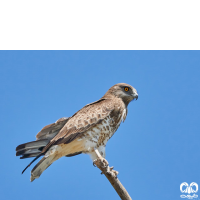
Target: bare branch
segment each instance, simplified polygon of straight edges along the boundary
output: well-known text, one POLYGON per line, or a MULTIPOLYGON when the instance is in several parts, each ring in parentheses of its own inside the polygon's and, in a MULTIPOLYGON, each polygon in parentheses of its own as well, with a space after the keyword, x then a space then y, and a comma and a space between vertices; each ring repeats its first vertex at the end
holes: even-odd
POLYGON ((122 200, 132 200, 130 196, 126 190, 117 177, 118 173, 118 172, 112 169, 115 167, 109 167, 108 164, 107 160, 102 157, 97 149, 96 148, 95 152, 98 158, 98 159, 95 160, 94 163, 102 172, 100 173, 104 174, 118 194, 122 200))

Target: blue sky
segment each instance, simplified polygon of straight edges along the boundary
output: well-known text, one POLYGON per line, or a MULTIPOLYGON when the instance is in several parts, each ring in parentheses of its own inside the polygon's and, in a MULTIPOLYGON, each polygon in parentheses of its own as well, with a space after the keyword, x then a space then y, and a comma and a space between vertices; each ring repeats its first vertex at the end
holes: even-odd
POLYGON ((2 199, 38 200, 47 199, 51 200, 56 198, 60 200, 73 199, 119 199, 117 194, 98 168, 94 168, 88 155, 80 155, 69 158, 62 158, 55 162, 42 174, 40 178, 31 183, 29 180, 31 167, 21 176, 21 172, 31 159, 20 160, 15 154, 15 147, 19 144, 35 140, 35 135, 46 125, 54 122, 61 117, 69 117, 85 105, 101 98, 112 85, 122 82, 130 84, 138 90, 139 96, 138 100, 131 103, 128 108, 128 115, 126 120, 107 144, 106 151, 106 158, 109 162, 110 166, 114 166, 119 173, 119 179, 126 188, 133 199, 143 200, 148 199, 152 200, 159 199, 165 200, 172 199, 180 199, 181 193, 179 187, 182 182, 195 182, 200 184, 200 156, 199 152, 200 108, 199 104, 200 94, 200 51, 0 51, 0 77, 1 83, 0 88, 1 96, 0 100, 1 140, 0 150, 1 156, 1 166, 0 192, 2 199))

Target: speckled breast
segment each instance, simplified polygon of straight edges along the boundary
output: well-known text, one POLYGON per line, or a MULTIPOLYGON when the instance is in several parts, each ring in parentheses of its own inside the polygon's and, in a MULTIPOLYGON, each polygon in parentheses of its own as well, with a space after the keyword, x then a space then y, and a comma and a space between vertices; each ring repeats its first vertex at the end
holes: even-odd
POLYGON ((122 120, 120 119, 123 117, 119 116, 118 115, 119 119, 120 120, 116 120, 108 116, 98 124, 96 125, 86 132, 85 132, 83 136, 88 140, 93 143, 95 143, 95 147, 104 146, 105 146, 107 142, 112 136, 115 133, 119 126, 122 120))

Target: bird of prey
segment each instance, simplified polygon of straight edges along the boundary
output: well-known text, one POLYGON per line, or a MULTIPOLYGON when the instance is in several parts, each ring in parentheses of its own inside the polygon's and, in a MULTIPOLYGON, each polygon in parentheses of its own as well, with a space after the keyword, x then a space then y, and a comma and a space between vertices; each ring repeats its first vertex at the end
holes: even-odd
POLYGON ((21 159, 32 157, 36 158, 26 167, 22 173, 37 159, 42 156, 44 157, 34 166, 31 172, 31 176, 30 180, 32 181, 40 177, 44 170, 48 168, 54 161, 64 156, 68 157, 77 155, 82 153, 89 154, 93 162, 97 157, 94 150, 98 150, 101 155, 105 158, 105 148, 107 142, 117 130, 121 122, 125 120, 127 115, 127 105, 134 99, 138 100, 138 95, 136 89, 131 86, 131 85, 123 83, 119 83, 110 88, 101 99, 92 103, 86 105, 72 116, 68 118, 62 118, 52 124, 45 126, 36 136, 36 141, 25 143, 16 147, 16 156, 20 156, 21 159))

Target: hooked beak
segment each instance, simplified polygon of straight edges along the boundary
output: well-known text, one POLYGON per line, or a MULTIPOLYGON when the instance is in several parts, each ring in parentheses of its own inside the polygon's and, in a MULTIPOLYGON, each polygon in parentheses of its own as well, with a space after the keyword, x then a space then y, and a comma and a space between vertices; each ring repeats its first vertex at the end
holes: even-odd
POLYGON ((138 95, 139 94, 135 93, 133 95, 132 93, 133 98, 137 100, 138 99, 138 95))

